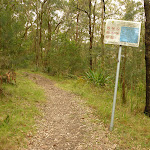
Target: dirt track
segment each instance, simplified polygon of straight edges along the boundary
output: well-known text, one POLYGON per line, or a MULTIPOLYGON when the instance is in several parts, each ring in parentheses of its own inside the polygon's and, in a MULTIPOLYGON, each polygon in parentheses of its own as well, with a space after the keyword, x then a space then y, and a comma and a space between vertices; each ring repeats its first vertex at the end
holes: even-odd
POLYGON ((39 75, 29 75, 30 79, 34 80, 38 85, 44 89, 47 99, 47 103, 42 106, 39 106, 43 113, 44 117, 36 118, 37 122, 37 133, 35 136, 29 135, 28 140, 28 146, 27 150, 109 150, 116 149, 116 144, 112 144, 108 139, 109 131, 103 127, 103 124, 99 123, 98 119, 92 114, 92 110, 86 105, 84 101, 74 94, 65 91, 55 86, 54 82, 39 75))

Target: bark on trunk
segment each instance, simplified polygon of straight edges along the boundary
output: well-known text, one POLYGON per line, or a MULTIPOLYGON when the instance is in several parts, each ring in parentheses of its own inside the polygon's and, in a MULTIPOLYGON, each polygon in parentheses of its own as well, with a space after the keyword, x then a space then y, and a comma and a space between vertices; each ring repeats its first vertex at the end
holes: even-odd
POLYGON ((91 20, 92 16, 91 18, 92 14, 92 4, 91 0, 87 1, 89 2, 89 11, 88 12, 85 10, 79 8, 77 3, 77 9, 84 12, 88 15, 89 21, 89 36, 90 40, 89 51, 89 63, 91 71, 93 68, 92 51, 92 46, 93 40, 92 25, 92 18, 91 20))
POLYGON ((126 63, 126 55, 127 47, 125 47, 124 52, 124 58, 122 72, 122 100, 123 104, 126 104, 126 89, 125 91, 126 86, 126 82, 125 78, 126 68, 125 69, 126 63))
POLYGON ((76 30, 76 44, 78 41, 78 29, 79 17, 79 12, 77 13, 77 17, 76 30))
POLYGON ((51 60, 49 53, 49 52, 51 48, 52 32, 51 22, 49 19, 47 23, 48 31, 48 42, 46 50, 45 55, 44 67, 48 66, 49 63, 50 65, 50 60, 51 60), (49 54, 49 57, 46 56, 48 56, 49 54))
POLYGON ((32 23, 29 27, 28 24, 25 30, 25 34, 24 32, 23 39, 24 37, 26 41, 27 40, 27 36, 28 30, 32 27, 32 23))
POLYGON ((93 42, 92 35, 92 30, 91 17, 91 0, 89 0, 89 16, 88 14, 89 18, 89 29, 90 43, 89 49, 90 61, 90 69, 92 70, 93 69, 92 66, 93 62, 92 64, 92 40, 93 42))
MULTIPOLYGON (((96 19, 95 20, 96 16, 96 12, 95 14, 96 6, 96 0, 95 2, 93 12, 93 21, 92 34, 92 42, 94 38, 95 27, 95 23, 96 19)), ((95 55, 93 62, 93 69, 96 69, 96 57, 95 55)))
POLYGON ((48 49, 52 48, 51 47, 51 36, 52 32, 51 34, 52 30, 51 27, 51 23, 52 22, 48 21, 48 49))
MULTIPOLYGON (((39 37, 40 55, 41 55, 41 61, 42 61, 42 23, 43 23, 43 13, 41 12, 41 14, 40 14, 40 38, 39 37)), ((41 10, 42 11, 42 10, 41 10)))
POLYGON ((104 68, 104 60, 105 62, 104 57, 105 54, 104 49, 104 2, 105 1, 101 0, 102 11, 101 18, 101 41, 100 39, 101 43, 101 47, 102 57, 102 68, 104 68))
POLYGON ((146 104, 144 112, 146 115, 150 117, 150 0, 144 0, 144 6, 146 19, 145 28, 145 48, 146 46, 145 52, 146 68, 146 104))
POLYGON ((38 30, 39 26, 39 22, 38 18, 39 19, 38 15, 39 17, 38 10, 38 5, 37 7, 38 2, 36 5, 36 12, 37 18, 37 23, 36 36, 36 66, 38 69, 39 65, 39 28, 38 30))
POLYGON ((43 12, 44 4, 48 1, 46 0, 43 1, 45 2, 41 3, 41 12, 39 17, 40 21, 40 36, 39 41, 40 51, 40 55, 41 63, 43 63, 43 55, 42 48, 43 50, 42 43, 42 30, 43 20, 43 16, 44 10, 43 12))

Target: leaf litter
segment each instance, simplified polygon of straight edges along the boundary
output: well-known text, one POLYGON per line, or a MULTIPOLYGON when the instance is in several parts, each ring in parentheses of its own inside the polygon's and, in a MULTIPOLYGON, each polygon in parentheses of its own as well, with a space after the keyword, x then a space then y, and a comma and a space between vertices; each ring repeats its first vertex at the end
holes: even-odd
POLYGON ((110 142, 108 136, 111 133, 104 126, 92 113, 92 109, 87 106, 85 101, 78 96, 72 93, 63 90, 55 86, 55 82, 40 75, 34 74, 29 74, 29 78, 31 79, 44 90, 47 100, 45 104, 41 105, 37 104, 43 115, 36 117, 37 133, 33 136, 31 132, 27 137, 27 142, 28 140, 27 148, 21 148, 21 150, 113 150, 118 148, 117 144, 110 142))

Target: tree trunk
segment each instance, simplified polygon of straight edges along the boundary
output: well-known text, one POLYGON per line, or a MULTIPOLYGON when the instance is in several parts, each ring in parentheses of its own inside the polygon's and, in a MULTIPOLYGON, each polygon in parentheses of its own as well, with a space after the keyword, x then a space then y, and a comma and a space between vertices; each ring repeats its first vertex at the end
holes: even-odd
POLYGON ((39 19, 40 19, 40 36, 39 41, 40 51, 40 55, 41 63, 43 63, 43 55, 42 48, 43 50, 42 43, 42 32, 43 18, 43 12, 44 14, 43 9, 44 5, 47 1, 48 0, 44 0, 44 2, 39 5, 41 5, 40 8, 41 6, 41 11, 39 19))
POLYGON ((51 26, 51 22, 49 21, 48 21, 48 51, 51 47, 51 33, 52 35, 51 31, 52 32, 51 26))
POLYGON ((39 17, 40 21, 40 36, 39 40, 40 52, 40 57, 41 63, 43 58, 42 51, 42 31, 43 17, 43 9, 44 3, 42 3, 41 6, 41 12, 39 17))
POLYGON ((38 3, 37 1, 36 8, 37 22, 36 36, 36 66, 38 69, 39 65, 39 28, 38 30, 39 26, 39 20, 37 19, 39 19, 38 15, 39 17, 38 10, 38 5, 37 7, 38 3))
POLYGON ((90 69, 92 70, 93 69, 92 66, 93 62, 92 64, 92 41, 93 43, 92 34, 92 29, 91 16, 91 7, 92 3, 91 5, 91 0, 89 0, 89 15, 88 13, 89 21, 89 32, 90 40, 89 53, 90 57, 89 55, 90 59, 89 58, 90 62, 90 69))
POLYGON ((92 4, 91 0, 89 0, 89 12, 88 12, 85 10, 79 8, 77 3, 77 9, 84 12, 88 15, 89 21, 89 36, 90 40, 89 51, 89 63, 91 71, 93 68, 92 51, 92 46, 93 40, 92 25, 92 18, 91 20, 92 14, 92 4))
MULTIPOLYGON (((42 23, 43 23, 43 13, 41 12, 41 14, 40 14, 40 38, 39 38, 39 46, 40 46, 40 57, 41 57, 41 61, 42 61, 42 23)), ((42 10, 41 10, 42 11, 42 10)))
POLYGON ((123 104, 126 104, 126 93, 125 89, 126 85, 125 74, 126 70, 125 72, 126 67, 125 69, 126 63, 126 55, 127 47, 125 47, 124 52, 124 57, 123 61, 124 59, 123 63, 122 74, 122 100, 123 104))
POLYGON ((100 41, 101 45, 102 59, 102 68, 104 68, 104 60, 105 62, 104 57, 105 54, 104 49, 104 1, 102 0, 101 1, 102 12, 101 17, 101 40, 100 41))
POLYGON ((145 52, 146 68, 146 104, 144 112, 146 115, 150 117, 150 0, 144 0, 144 6, 146 19, 145 28, 145 49, 146 47, 145 52))
POLYGON ((32 23, 29 27, 28 24, 25 30, 25 34, 24 32, 23 39, 24 37, 26 41, 27 39, 27 34, 30 27, 31 29, 32 25, 32 23))
MULTIPOLYGON (((92 34, 92 42, 94 38, 95 27, 95 23, 96 19, 95 20, 96 16, 96 12, 95 14, 96 6, 96 0, 95 2, 93 12, 93 21, 92 34)), ((95 55, 93 62, 94 60, 93 64, 93 68, 96 69, 96 57, 95 55)))
POLYGON ((26 27, 24 35, 25 40, 27 40, 27 35, 28 27, 26 27))
POLYGON ((77 12, 77 17, 76 30, 76 40, 75 38, 77 44, 78 40, 78 29, 79 17, 79 12, 77 12))
POLYGON ((51 48, 52 34, 52 30, 51 21, 48 20, 48 47, 46 53, 46 62, 45 66, 48 66, 46 65, 50 64, 50 60, 51 60, 49 53, 49 52, 51 48), (50 57, 47 57, 48 56, 50 57))

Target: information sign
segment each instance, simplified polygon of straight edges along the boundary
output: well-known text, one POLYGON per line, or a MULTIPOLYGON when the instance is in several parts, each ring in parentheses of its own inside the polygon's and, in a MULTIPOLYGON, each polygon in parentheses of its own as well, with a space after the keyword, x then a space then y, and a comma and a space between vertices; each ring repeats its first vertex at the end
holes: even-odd
POLYGON ((139 22, 126 21, 122 20, 118 20, 108 19, 106 22, 106 26, 105 30, 104 41, 105 44, 113 44, 129 46, 138 47, 139 45, 140 37, 141 23, 139 22))
POLYGON ((115 87, 114 94, 113 102, 112 113, 111 118, 110 129, 112 132, 114 121, 114 117, 116 101, 117 91, 118 85, 119 73, 121 58, 122 45, 129 46, 138 47, 139 45, 140 37, 141 23, 139 22, 126 21, 120 20, 116 20, 108 19, 106 22, 106 26, 105 30, 104 41, 105 44, 115 44, 120 45, 119 49, 118 58, 117 68, 116 75, 115 87))

